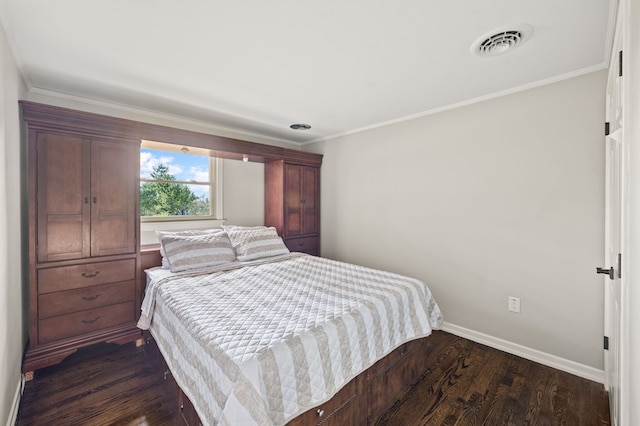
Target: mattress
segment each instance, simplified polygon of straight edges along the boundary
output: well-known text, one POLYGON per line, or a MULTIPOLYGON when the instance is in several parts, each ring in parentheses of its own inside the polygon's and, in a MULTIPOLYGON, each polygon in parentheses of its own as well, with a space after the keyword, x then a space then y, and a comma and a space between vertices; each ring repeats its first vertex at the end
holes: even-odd
POLYGON ((421 281, 392 273, 299 253, 243 263, 236 262, 208 269, 177 273, 158 268, 147 271, 148 281, 139 327, 150 330, 177 383, 193 404, 204 425, 281 425, 311 408, 328 400, 349 381, 400 345, 414 339, 425 337, 442 325, 442 314, 428 287, 421 281))

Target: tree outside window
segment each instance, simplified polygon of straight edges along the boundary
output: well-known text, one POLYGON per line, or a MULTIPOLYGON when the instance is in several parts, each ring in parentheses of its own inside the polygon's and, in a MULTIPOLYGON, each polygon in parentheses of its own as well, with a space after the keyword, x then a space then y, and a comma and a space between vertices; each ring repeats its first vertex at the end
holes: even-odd
POLYGON ((200 217, 212 215, 210 195, 212 186, 210 168, 211 162, 209 156, 187 154, 143 148, 141 152, 141 161, 140 214, 144 217, 174 217, 195 216, 200 217))

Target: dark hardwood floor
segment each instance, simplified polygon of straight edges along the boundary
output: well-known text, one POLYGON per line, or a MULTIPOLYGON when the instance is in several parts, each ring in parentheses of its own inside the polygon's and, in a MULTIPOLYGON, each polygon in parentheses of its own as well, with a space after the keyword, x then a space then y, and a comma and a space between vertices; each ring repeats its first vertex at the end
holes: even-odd
POLYGON ((26 383, 18 415, 18 425, 150 425, 169 425, 180 424, 178 420, 172 417, 168 409, 160 386, 145 355, 144 347, 137 347, 132 343, 123 346, 104 344, 82 349, 65 359, 61 364, 36 371, 34 379, 26 383))
POLYGON ((377 425, 566 425, 610 425, 608 397, 603 385, 443 332, 434 332, 432 356, 428 362, 430 366, 420 382, 408 392, 378 421, 377 425))
MULTIPOLYGON (((432 347, 431 356, 426 362, 429 368, 420 381, 380 418, 376 425, 568 425, 609 425, 608 396, 601 385, 437 330, 430 338, 432 347)), ((131 346, 101 345, 79 351, 65 360, 62 364, 37 371, 34 379, 25 385, 17 425, 181 425, 181 420, 171 415, 164 400, 160 385, 153 375, 143 347, 131 346)))

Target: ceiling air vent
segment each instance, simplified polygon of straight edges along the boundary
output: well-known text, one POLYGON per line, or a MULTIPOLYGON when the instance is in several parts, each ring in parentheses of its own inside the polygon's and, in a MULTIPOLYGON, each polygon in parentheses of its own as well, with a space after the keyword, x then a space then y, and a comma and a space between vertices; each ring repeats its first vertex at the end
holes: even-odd
POLYGON ((493 56, 505 53, 514 49, 522 45, 531 35, 531 28, 528 26, 520 26, 520 28, 512 29, 505 29, 495 30, 477 39, 471 46, 471 53, 481 56, 493 56))
POLYGON ((295 124, 291 124, 289 127, 294 130, 307 130, 311 129, 311 126, 307 124, 301 124, 297 123, 295 124))

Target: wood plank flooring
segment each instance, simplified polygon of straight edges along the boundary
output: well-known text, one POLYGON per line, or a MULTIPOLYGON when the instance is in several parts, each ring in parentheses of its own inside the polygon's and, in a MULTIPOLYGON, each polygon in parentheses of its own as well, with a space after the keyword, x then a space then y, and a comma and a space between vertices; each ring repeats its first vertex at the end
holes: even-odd
POLYGON ((172 417, 166 403, 160 386, 145 355, 143 347, 136 347, 133 343, 122 346, 103 344, 83 349, 65 359, 61 364, 36 371, 34 379, 26 383, 18 415, 18 425, 140 425, 179 425, 179 419, 172 417))
MULTIPOLYGON (((431 355, 425 362, 429 367, 421 381, 405 394, 376 422, 378 426, 460 425, 609 425, 609 413, 607 395, 602 385, 499 351, 438 330, 430 337, 431 355)), ((143 348, 131 346, 102 345, 82 350, 66 359, 62 364, 37 371, 35 379, 27 383, 19 412, 18 425, 181 425, 181 420, 170 413, 159 384, 153 376, 143 348)))
POLYGON ((434 332, 432 354, 427 371, 419 382, 379 419, 377 425, 566 425, 610 425, 608 398, 603 385, 500 351, 442 332, 434 332))

